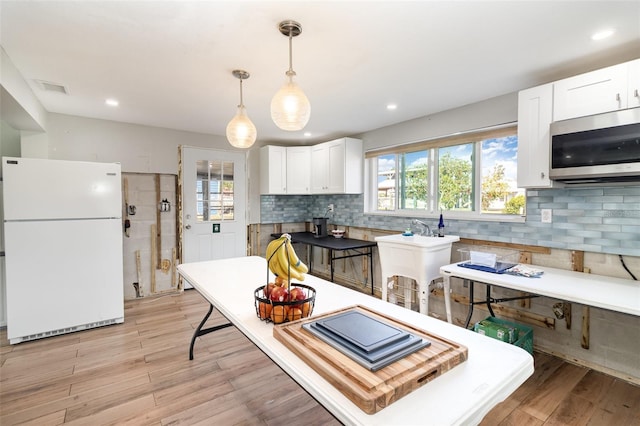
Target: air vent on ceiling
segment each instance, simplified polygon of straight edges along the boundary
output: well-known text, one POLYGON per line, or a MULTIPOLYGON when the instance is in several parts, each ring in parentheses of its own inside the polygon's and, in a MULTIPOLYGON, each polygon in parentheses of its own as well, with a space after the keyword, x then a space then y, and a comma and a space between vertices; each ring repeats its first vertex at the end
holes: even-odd
POLYGON ((53 92, 64 94, 68 94, 68 92, 65 86, 60 84, 54 83, 41 80, 35 80, 36 82, 44 91, 53 92))

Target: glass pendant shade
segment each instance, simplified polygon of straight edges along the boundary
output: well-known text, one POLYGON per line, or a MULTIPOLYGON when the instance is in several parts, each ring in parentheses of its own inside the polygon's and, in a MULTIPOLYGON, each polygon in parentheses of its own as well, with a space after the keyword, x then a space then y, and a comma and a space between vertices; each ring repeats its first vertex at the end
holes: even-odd
POLYGON ((282 34, 288 37, 289 41, 289 68, 286 74, 287 78, 285 83, 272 99, 270 108, 272 120, 281 129, 287 131, 295 131, 302 130, 307 124, 310 118, 311 109, 309 100, 297 84, 292 79, 296 75, 292 65, 292 38, 300 35, 302 28, 298 22, 292 20, 282 21, 279 25, 279 29, 282 34))
POLYGON ((237 148, 248 148, 252 146, 256 140, 257 134, 256 128, 247 115, 244 105, 239 105, 237 113, 229 123, 226 129, 226 135, 228 140, 231 145, 237 148))
POLYGON ((292 76, 290 76, 280 90, 273 97, 271 103, 271 116, 273 121, 280 129, 288 131, 297 131, 303 129, 309 121, 311 111, 310 102, 304 93, 294 81, 292 76))

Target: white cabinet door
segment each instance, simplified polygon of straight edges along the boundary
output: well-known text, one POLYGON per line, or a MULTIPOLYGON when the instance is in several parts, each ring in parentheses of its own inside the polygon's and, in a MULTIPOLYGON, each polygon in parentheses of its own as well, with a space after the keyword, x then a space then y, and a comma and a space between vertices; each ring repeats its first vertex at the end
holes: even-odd
POLYGON ((517 160, 518 164, 517 175, 518 187, 525 188, 529 187, 536 188, 552 187, 552 182, 549 178, 550 156, 550 124, 552 120, 553 92, 553 84, 547 84, 518 92, 518 155, 517 160))
POLYGON ((345 139, 340 139, 334 141, 328 142, 326 148, 328 152, 327 174, 326 193, 345 193, 346 166, 345 161, 345 139))
POLYGON ((342 138, 312 146, 311 161, 312 178, 311 186, 312 194, 357 194, 363 192, 363 162, 362 141, 354 138, 342 138))
POLYGON ((311 147, 311 192, 314 194, 328 193, 329 154, 328 143, 321 143, 323 144, 318 144, 311 147))
POLYGON ((311 180, 310 174, 311 162, 311 146, 301 146, 299 147, 287 147, 287 154, 286 159, 287 169, 286 184, 287 194, 311 194, 310 182, 311 180))
POLYGON ((640 107, 640 59, 638 59, 628 63, 628 95, 627 93, 628 108, 640 107))
POLYGON ((554 83, 553 106, 553 120, 555 121, 607 112, 627 108, 628 66, 628 62, 562 80, 554 83))
POLYGON ((260 194, 287 194, 287 154, 286 147, 269 145, 260 148, 260 194))

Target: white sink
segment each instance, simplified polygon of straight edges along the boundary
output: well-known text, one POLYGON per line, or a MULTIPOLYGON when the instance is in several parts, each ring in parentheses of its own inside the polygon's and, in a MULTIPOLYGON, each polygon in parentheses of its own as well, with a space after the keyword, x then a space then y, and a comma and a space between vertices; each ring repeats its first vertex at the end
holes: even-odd
MULTIPOLYGON (((378 247, 382 276, 382 299, 386 301, 388 289, 386 284, 389 277, 396 275, 404 276, 416 280, 419 288, 419 305, 421 313, 428 314, 429 283, 440 276, 439 268, 451 263, 451 254, 452 244, 460 240, 458 236, 431 237, 415 235, 411 236, 405 236, 401 234, 375 237, 378 247)), ((405 306, 410 307, 410 289, 405 288, 405 306)), ((450 316, 449 302, 447 304, 447 317, 450 316)), ((448 302, 448 296, 445 288, 445 302, 448 302)))

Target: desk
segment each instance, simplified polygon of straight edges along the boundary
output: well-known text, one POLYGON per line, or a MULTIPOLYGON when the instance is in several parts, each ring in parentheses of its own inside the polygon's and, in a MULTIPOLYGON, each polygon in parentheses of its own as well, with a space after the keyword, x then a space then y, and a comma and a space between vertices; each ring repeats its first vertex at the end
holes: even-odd
POLYGON ((306 275, 305 284, 316 288, 316 301, 313 314, 321 314, 357 304, 363 305, 464 345, 468 348, 469 359, 373 415, 366 414, 306 363, 273 337, 273 325, 259 320, 255 312, 253 296, 255 289, 265 283, 267 267, 266 260, 259 256, 237 258, 178 265, 178 272, 213 306, 321 404, 346 425, 407 425, 411 424, 462 425, 477 424, 497 404, 514 392, 533 372, 533 357, 522 349, 398 306, 310 275, 306 275))
MULTIPOLYGON (((328 236, 317 238, 310 232, 294 232, 290 234, 292 243, 300 243, 309 245, 311 247, 317 246, 329 250, 330 268, 330 281, 334 282, 334 264, 335 260, 361 256, 368 256, 370 269, 371 290, 371 294, 374 295, 373 264, 373 248, 378 244, 374 241, 370 241, 347 238, 336 238, 332 236, 328 236), (353 249, 357 254, 335 256, 335 251, 348 251, 353 249)), ((309 270, 312 271, 312 265, 313 253, 310 254, 309 270)), ((283 234, 274 233, 270 235, 276 239, 283 234)))
MULTIPOLYGON (((640 316, 640 283, 629 279, 616 278, 559 269, 535 266, 545 272, 538 278, 530 278, 506 274, 499 274, 480 271, 452 264, 441 267, 440 271, 444 279, 444 289, 447 294, 450 290, 450 278, 455 277, 487 284, 487 305, 491 301, 490 286, 492 285, 533 294, 605 309, 637 316, 640 316)), ((474 305, 470 305, 469 319, 474 305)), ((493 299, 497 301, 509 299, 493 299)))

